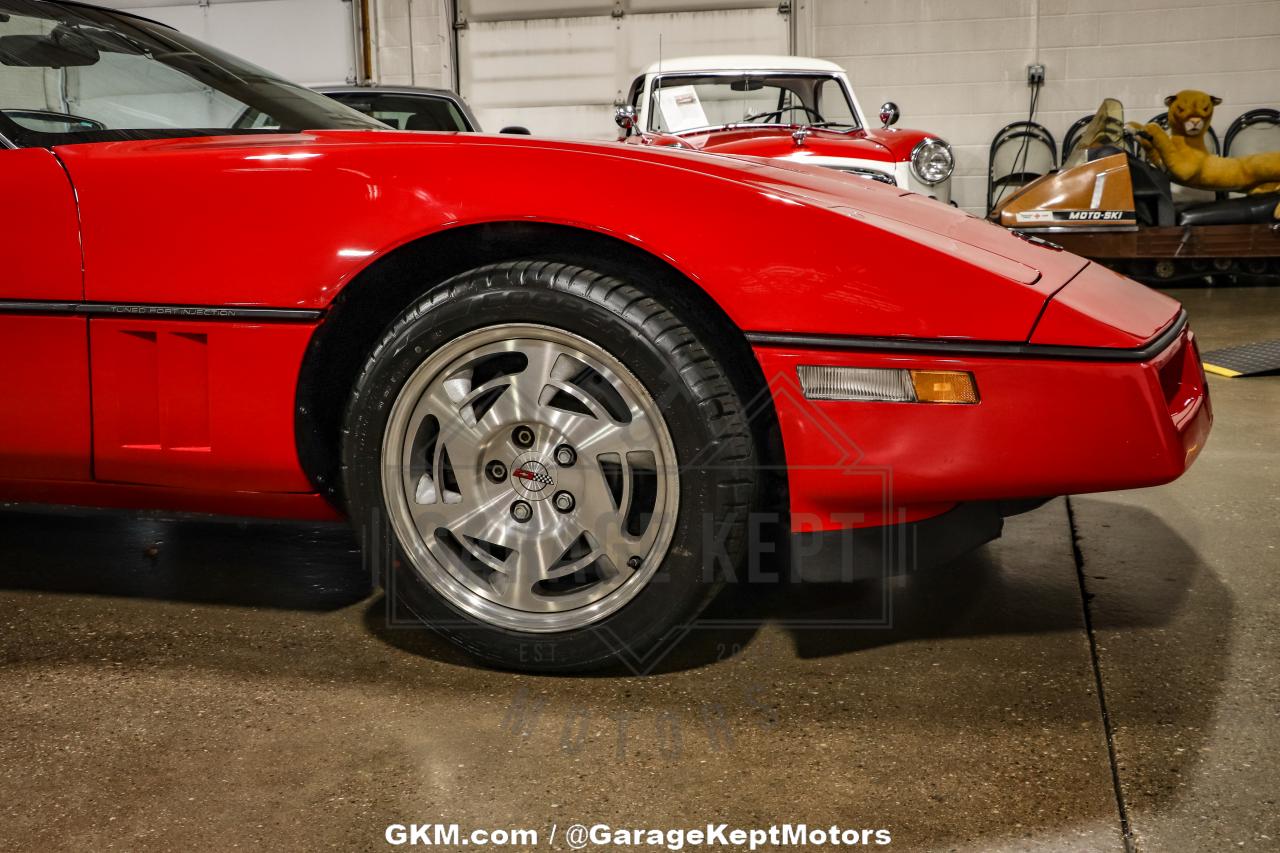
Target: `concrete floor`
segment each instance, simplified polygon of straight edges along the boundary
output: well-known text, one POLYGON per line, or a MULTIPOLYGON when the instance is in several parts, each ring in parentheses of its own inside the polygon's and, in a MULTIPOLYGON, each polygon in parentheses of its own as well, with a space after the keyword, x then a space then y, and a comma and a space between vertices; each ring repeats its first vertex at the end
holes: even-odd
MULTIPOLYGON (((383 849, 387 823, 440 821, 487 828, 582 823, 668 827, 723 821, 743 828, 785 822, 891 829, 897 850, 1123 850, 1122 825, 1140 850, 1280 849, 1280 487, 1280 378, 1213 380, 1216 430, 1192 472, 1167 488, 1057 500, 1007 524, 1005 537, 944 571, 892 584, 892 628, 799 628, 793 620, 875 614, 887 590, 860 585, 833 590, 730 590, 713 604, 709 617, 759 617, 763 628, 698 630, 646 677, 537 678, 480 670, 427 632, 386 628, 385 603, 366 596, 359 558, 344 529, 135 520, 109 516, 0 515, 0 848, 9 850, 383 849)), ((1205 348, 1280 336, 1280 290, 1180 291, 1205 348)))

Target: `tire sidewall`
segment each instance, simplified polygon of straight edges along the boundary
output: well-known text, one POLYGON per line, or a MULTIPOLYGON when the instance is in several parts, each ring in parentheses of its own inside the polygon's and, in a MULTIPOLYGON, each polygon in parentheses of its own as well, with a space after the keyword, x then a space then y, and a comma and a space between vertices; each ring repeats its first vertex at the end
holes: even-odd
POLYGON ((445 297, 427 300, 403 316, 371 358, 348 411, 344 459, 350 505, 356 523, 382 528, 396 548, 382 580, 393 605, 404 605, 414 616, 482 659, 498 665, 549 671, 584 668, 613 656, 641 661, 658 644, 693 618, 729 571, 734 556, 718 549, 717 529, 736 520, 721 518, 714 505, 730 469, 716 461, 721 451, 712 402, 697 399, 697 379, 663 347, 669 324, 651 322, 656 303, 628 287, 637 297, 624 307, 603 297, 607 284, 569 291, 561 281, 580 283, 580 277, 544 274, 494 286, 480 269, 448 282, 445 297), (414 569, 389 526, 381 479, 382 436, 398 394, 425 359, 442 346, 467 333, 505 323, 546 325, 584 337, 610 353, 640 380, 665 417, 679 465, 679 504, 671 541, 661 565, 643 589, 617 611, 588 626, 557 633, 525 633, 478 623, 433 590, 414 569))

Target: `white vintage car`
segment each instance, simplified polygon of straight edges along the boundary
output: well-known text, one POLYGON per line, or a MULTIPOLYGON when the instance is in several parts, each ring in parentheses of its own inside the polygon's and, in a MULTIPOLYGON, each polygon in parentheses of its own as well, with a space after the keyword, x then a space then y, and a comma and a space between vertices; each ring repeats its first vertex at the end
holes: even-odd
POLYGON ((627 103, 618 106, 616 118, 625 140, 642 144, 668 144, 716 153, 775 158, 831 168, 894 185, 950 203, 954 158, 950 146, 942 139, 922 131, 897 128, 898 107, 890 101, 880 107, 878 128, 867 121, 844 70, 834 63, 808 57, 731 55, 680 58, 654 63, 632 82, 627 103))

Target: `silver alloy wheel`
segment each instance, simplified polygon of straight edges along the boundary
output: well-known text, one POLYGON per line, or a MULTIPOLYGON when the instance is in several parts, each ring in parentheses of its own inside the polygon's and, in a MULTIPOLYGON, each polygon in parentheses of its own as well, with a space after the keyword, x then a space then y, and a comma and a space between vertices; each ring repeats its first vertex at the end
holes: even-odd
POLYGON ((662 563, 671 541, 678 507, 679 478, 675 449, 658 404, 635 376, 605 349, 575 334, 543 325, 505 324, 471 332, 434 351, 410 376, 392 406, 382 445, 382 487, 391 525, 419 576, 462 612, 492 626, 533 633, 566 631, 588 625, 618 610, 640 592, 662 563), (564 446, 573 449, 573 462, 563 466, 555 458, 564 446))

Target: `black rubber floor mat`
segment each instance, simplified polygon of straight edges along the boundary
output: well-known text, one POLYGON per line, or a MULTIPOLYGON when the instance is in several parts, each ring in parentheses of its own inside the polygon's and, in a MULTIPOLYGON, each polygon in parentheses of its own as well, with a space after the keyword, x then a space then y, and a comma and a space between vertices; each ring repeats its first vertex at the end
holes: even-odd
POLYGON ((1205 371, 1230 378, 1266 375, 1280 373, 1280 340, 1271 340, 1216 350, 1202 354, 1202 361, 1205 371))

